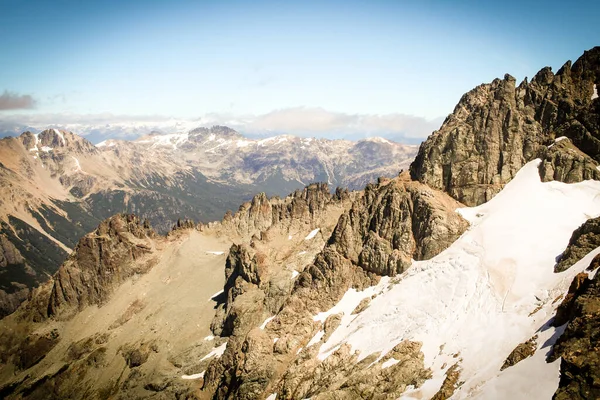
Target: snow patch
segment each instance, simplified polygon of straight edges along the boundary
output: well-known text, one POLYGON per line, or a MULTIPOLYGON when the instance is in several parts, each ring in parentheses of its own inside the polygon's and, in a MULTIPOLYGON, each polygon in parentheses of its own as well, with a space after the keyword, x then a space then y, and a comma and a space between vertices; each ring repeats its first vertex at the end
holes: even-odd
POLYGON ((217 255, 223 255, 224 253, 224 251, 206 251, 206 254, 217 255))
POLYGON ((181 378, 185 380, 194 380, 199 379, 204 377, 205 371, 203 371, 201 372, 196 374, 190 375, 182 375, 181 378))
POLYGON ((384 369, 394 365, 400 362, 398 361, 400 360, 393 359, 395 358, 390 358, 381 365, 382 369, 384 369))
POLYGON ((276 400, 277 394, 278 393, 273 393, 269 395, 265 400, 276 400))
MULTIPOLYGON (((579 264, 562 273, 554 274, 555 257, 563 252, 573 231, 586 220, 600 214, 600 182, 590 180, 573 184, 557 182, 541 182, 538 171, 539 159, 526 164, 497 196, 481 206, 457 210, 471 223, 470 229, 443 252, 430 260, 414 262, 406 272, 398 276, 399 281, 385 289, 386 277, 378 285, 359 292, 351 288, 330 311, 316 315, 315 320, 324 321, 329 315, 344 312, 341 324, 319 350, 319 359, 324 359, 343 343, 348 343, 354 351, 360 351, 359 361, 375 352, 381 352, 382 356, 403 340, 421 341, 426 366, 435 372, 432 380, 415 391, 415 398, 431 398, 444 380, 443 363, 449 365, 460 352, 462 376, 466 381, 453 398, 468 398, 481 387, 499 375, 499 368, 508 354, 519 344, 529 339, 553 317, 554 309, 553 300, 567 290, 574 276, 588 265, 579 264), (361 299, 379 292, 365 312, 352 316, 348 315, 361 299), (529 317, 537 305, 542 305, 541 310, 529 317)), ((553 364, 540 372, 521 366, 521 375, 529 376, 529 382, 541 380, 555 389, 559 379, 553 364)), ((590 262, 591 253, 584 260, 590 262)), ((486 394, 481 397, 495 398, 486 394)))
POLYGON ((567 137, 563 136, 557 138, 553 141, 555 142, 549 146, 548 147, 549 149, 553 147, 555 143, 557 143, 563 140, 567 139, 567 137))
POLYGON ((53 150, 53 148, 46 146, 42 146, 41 149, 41 151, 48 153, 48 152, 53 150))
POLYGON ((209 358, 214 357, 218 358, 223 354, 226 349, 227 345, 227 341, 220 346, 215 348, 199 361, 203 361, 209 358))
POLYGON ((291 279, 295 279, 299 274, 299 272, 295 270, 293 270, 291 274, 291 279))
POLYGON ((210 297, 209 300, 211 300, 215 298, 216 297, 217 297, 223 293, 224 293, 224 290, 219 290, 221 291, 217 292, 210 297))
POLYGON ((212 335, 208 335, 210 336, 207 336, 203 339, 206 341, 210 341, 214 340, 215 337, 212 335))
POLYGON ((594 85, 594 91, 591 98, 593 100, 597 98, 598 98, 598 92, 597 85, 594 85))
POLYGON ((317 343, 322 339, 325 334, 326 333, 322 330, 320 330, 314 335, 306 346, 307 348, 317 343))
POLYGON ((289 235, 288 238, 288 240, 292 240, 293 236, 291 235, 289 235))
POLYGON ((264 330, 266 326, 269 322, 275 318, 275 316, 270 316, 272 317, 267 318, 262 324, 260 327, 261 330, 264 330))
POLYGON ((76 165, 76 168, 73 170, 79 172, 83 172, 79 161, 76 157, 72 156, 70 157, 75 161, 76 165))
POLYGON ((301 251, 297 254, 299 255, 303 255, 307 253, 306 251, 301 251))
POLYGON ((317 234, 319 232, 320 228, 317 228, 310 232, 305 238, 305 240, 309 240, 314 238, 317 234))
POLYGON ((239 140, 236 142, 236 146, 239 148, 241 148, 249 146, 253 142, 246 140, 239 140))
POLYGON ((392 144, 390 141, 384 138, 380 137, 369 137, 371 138, 366 138, 365 141, 373 142, 378 143, 388 144, 392 144))

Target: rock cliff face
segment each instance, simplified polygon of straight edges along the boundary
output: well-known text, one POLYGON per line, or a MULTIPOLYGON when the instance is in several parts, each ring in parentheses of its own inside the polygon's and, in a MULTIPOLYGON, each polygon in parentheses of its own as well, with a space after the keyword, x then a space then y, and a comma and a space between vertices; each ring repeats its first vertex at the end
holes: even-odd
POLYGON ((560 272, 565 271, 591 251, 600 246, 600 217, 589 219, 574 231, 564 252, 561 256, 559 261, 555 267, 555 272, 560 272))
POLYGON ((150 256, 154 249, 153 239, 156 235, 148 225, 142 225, 137 217, 130 215, 117 215, 107 220, 102 222, 95 231, 83 237, 79 242, 73 253, 59 269, 55 276, 51 295, 48 306, 48 316, 55 316, 75 312, 85 306, 93 304, 101 305, 105 301, 115 288, 128 278, 135 274, 145 273, 152 265, 153 260, 150 256), (140 262, 144 257, 147 262, 140 262))
POLYGON ((381 179, 378 185, 367 185, 363 196, 353 204, 352 209, 341 217, 335 230, 328 244, 344 257, 350 260, 364 270, 381 276, 386 275, 393 276, 406 270, 413 260, 429 259, 443 250, 461 235, 469 224, 454 211, 461 205, 447 196, 418 183, 410 181, 407 173, 394 180, 381 179))
POLYGON ((279 224, 288 227, 295 221, 305 224, 313 224, 322 214, 328 205, 335 202, 339 203, 350 198, 348 190, 338 188, 333 195, 326 183, 313 183, 302 189, 298 189, 284 199, 277 197, 269 199, 265 193, 258 194, 249 202, 242 204, 235 214, 227 213, 222 222, 223 227, 228 230, 236 232, 239 236, 251 236, 267 230, 272 226, 279 224))
POLYGON ((322 324, 314 321, 312 316, 335 305, 351 287, 363 289, 376 283, 382 275, 394 275, 405 270, 413 259, 429 259, 445 249, 466 229, 468 224, 454 210, 461 205, 445 194, 412 181, 405 175, 390 180, 382 178, 377 185, 369 185, 340 218, 325 247, 299 275, 291 292, 279 292, 269 312, 275 314, 274 320, 259 328, 260 321, 267 315, 259 304, 268 303, 264 300, 274 295, 268 291, 271 286, 259 253, 248 247, 232 246, 227 263, 225 317, 218 313, 212 327, 215 333, 230 337, 223 356, 209 365, 204 376, 204 391, 217 398, 251 399, 272 392, 279 398, 348 398, 367 396, 390 398, 398 395, 409 385, 419 386, 430 374, 423 366, 419 343, 404 343, 377 363, 378 367, 365 371, 365 366, 377 360, 377 355, 370 355, 359 363, 357 354, 351 354, 348 347, 341 347, 323 362, 317 358, 319 345, 327 338, 327 334, 309 347, 303 348, 319 330, 333 332, 337 319, 329 319, 322 324), (388 370, 380 365, 392 358, 400 361, 388 370))
POLYGON ((563 323, 569 320, 565 330, 553 347, 553 353, 549 360, 553 361, 561 357, 561 374, 559 386, 554 396, 556 400, 600 398, 600 354, 598 347, 598 334, 600 330, 600 274, 596 274, 594 278, 589 279, 586 274, 580 274, 575 278, 565 302, 560 307, 557 316, 563 323))
POLYGON ((480 85, 463 96, 451 115, 447 117, 440 129, 432 134, 421 146, 418 154, 410 169, 413 178, 432 187, 443 190, 459 201, 472 206, 482 204, 497 194, 525 163, 539 157, 544 159, 540 172, 544 179, 559 179, 568 183, 598 177, 597 165, 600 160, 600 100, 592 99, 595 85, 600 84, 600 46, 586 52, 572 65, 569 61, 554 75, 548 66, 538 72, 530 83, 526 79, 518 85, 513 77, 507 74, 503 79, 496 79, 492 83, 480 85), (564 143, 548 148, 560 137, 570 138, 571 145, 564 143))
POLYGON ((12 243, 6 235, 0 233, 0 275, 2 284, 0 284, 0 319, 14 311, 22 301, 26 299, 29 292, 29 288, 21 282, 25 281, 31 284, 36 281, 36 273, 28 264, 20 252, 12 243))

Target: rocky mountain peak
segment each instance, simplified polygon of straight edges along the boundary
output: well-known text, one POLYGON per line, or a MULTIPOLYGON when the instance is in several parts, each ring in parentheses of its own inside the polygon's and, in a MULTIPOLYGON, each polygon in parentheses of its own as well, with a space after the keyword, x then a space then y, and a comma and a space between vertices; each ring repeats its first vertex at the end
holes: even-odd
POLYGON ((97 153, 96 147, 86 139, 71 132, 57 129, 46 129, 37 134, 27 131, 20 135, 19 139, 23 143, 24 147, 30 151, 42 152, 46 152, 57 150, 63 150, 76 153, 91 154, 97 153))
MULTIPOLYGON (((548 154, 547 150, 554 140, 563 136, 569 138, 576 150, 560 156, 550 155, 548 162, 554 163, 554 170, 580 170, 574 174, 565 173, 555 174, 557 178, 572 182, 595 176, 600 144, 598 113, 598 101, 593 99, 594 85, 600 78, 600 47, 586 52, 572 66, 568 61, 555 75, 549 67, 542 68, 529 83, 525 79, 518 87, 514 78, 506 73, 504 79, 496 79, 488 84, 482 84, 464 95, 438 131, 434 132, 422 145, 410 169, 413 178, 432 187, 444 190, 456 199, 468 205, 477 205, 491 200, 525 163, 536 158, 545 158, 548 154), (590 157, 595 160, 589 164, 590 157)), ((554 149, 553 154, 565 147, 561 146, 554 149)))
POLYGON ((154 263, 149 256, 154 252, 156 234, 150 227, 147 222, 142 223, 137 216, 118 214, 102 222, 95 231, 81 238, 74 250, 67 260, 59 269, 54 278, 53 286, 48 305, 48 315, 52 316, 61 315, 66 315, 88 305, 95 304, 102 304, 117 286, 132 275, 146 272, 154 263), (147 262, 140 262, 145 258, 147 262))

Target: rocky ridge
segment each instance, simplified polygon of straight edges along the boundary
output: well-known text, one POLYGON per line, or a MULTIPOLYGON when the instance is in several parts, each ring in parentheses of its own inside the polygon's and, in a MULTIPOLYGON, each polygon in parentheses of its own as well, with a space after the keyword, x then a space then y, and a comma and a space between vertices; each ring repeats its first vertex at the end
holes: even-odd
POLYGON ((585 52, 573 65, 569 60, 555 75, 548 66, 540 70, 530 82, 526 79, 518 85, 513 77, 507 74, 503 79, 496 79, 492 83, 480 85, 463 96, 452 113, 446 119, 439 130, 434 132, 421 146, 418 154, 410 169, 413 178, 434 188, 444 190, 456 199, 470 206, 482 204, 495 196, 526 162, 540 157, 544 160, 540 168, 541 176, 545 179, 556 179, 569 183, 599 178, 598 166, 600 150, 600 101, 593 99, 595 85, 600 84, 600 46, 585 52), (558 138, 567 137, 571 143, 554 143, 558 138))
POLYGON ((401 392, 409 385, 420 385, 427 377, 418 343, 404 343, 396 349, 398 358, 391 354, 378 361, 380 365, 392 358, 404 361, 379 374, 373 371, 365 372, 363 367, 377 360, 377 355, 371 355, 368 361, 358 363, 357 354, 351 354, 348 347, 342 347, 323 362, 316 358, 322 339, 303 349, 318 331, 336 329, 328 319, 322 327, 311 317, 334 306, 351 287, 361 290, 378 282, 380 276, 401 273, 410 265, 411 258, 424 259, 433 257, 455 240, 468 226, 454 210, 460 205, 446 195, 410 181, 407 175, 389 180, 382 180, 376 185, 368 186, 365 191, 340 218, 325 247, 299 275, 291 292, 269 293, 270 285, 263 273, 265 266, 253 248, 233 246, 227 260, 225 293, 227 298, 224 306, 226 317, 217 316, 212 326, 214 333, 230 337, 223 356, 209 365, 204 376, 204 389, 218 398, 255 398, 265 393, 274 392, 281 398, 332 398, 361 395, 389 397, 401 392), (266 313, 257 306, 267 298, 272 298, 270 313, 266 313), (258 328, 263 317, 275 314, 272 321, 258 328), (432 241, 422 240, 426 234, 432 241), (390 373, 398 375, 392 381, 390 373), (333 375, 328 371, 339 371, 333 375))
MULTIPOLYGON (((558 400, 567 399, 588 399, 600 397, 600 387, 597 383, 600 379, 600 360, 597 336, 600 331, 600 275, 596 273, 593 278, 589 278, 587 274, 581 273, 574 279, 568 294, 556 315, 556 324, 567 323, 564 333, 560 337, 554 345, 549 360, 553 361, 561 358, 560 367, 561 375, 558 388, 553 398, 558 400)), ((595 259, 591 264, 598 268, 598 263, 595 259)))

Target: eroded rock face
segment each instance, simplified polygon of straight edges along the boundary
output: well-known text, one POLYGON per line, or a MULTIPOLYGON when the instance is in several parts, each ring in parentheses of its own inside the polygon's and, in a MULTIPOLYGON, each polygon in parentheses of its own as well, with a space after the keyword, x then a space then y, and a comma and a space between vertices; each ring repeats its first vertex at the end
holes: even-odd
POLYGON ((565 271, 591 251, 600 246, 600 217, 589 219, 573 232, 566 249, 562 255, 559 261, 554 268, 555 272, 560 272, 565 271))
POLYGON ((48 306, 48 315, 52 316, 75 311, 87 305, 103 303, 117 286, 134 274, 147 272, 152 265, 152 261, 149 257, 147 263, 134 262, 150 255, 153 250, 153 239, 156 235, 148 225, 142 225, 138 218, 132 215, 116 215, 100 224, 96 230, 81 239, 70 257, 60 268, 54 278, 54 283, 48 306))
POLYGON ((0 284, 0 318, 10 314, 26 299, 29 293, 29 289, 24 285, 13 281, 26 280, 29 276, 35 276, 33 269, 26 263, 24 258, 17 248, 15 247, 5 235, 0 234, 0 275, 10 283, 4 285, 0 284), (10 279, 11 276, 16 276, 17 278, 10 279))
POLYGON ((514 78, 508 74, 502 79, 496 79, 492 83, 480 85, 463 96, 451 115, 447 117, 440 129, 432 134, 421 146, 418 154, 410 169, 413 178, 434 188, 444 190, 456 199, 470 206, 479 205, 489 200, 501 190, 514 176, 525 163, 539 157, 546 159, 542 173, 544 179, 560 179, 569 182, 598 177, 594 169, 600 159, 600 135, 599 112, 600 102, 592 99, 594 85, 600 83, 600 46, 586 52, 572 66, 569 61, 554 75, 548 66, 538 72, 530 83, 526 79, 517 86, 514 78), (548 151, 548 147, 557 138, 563 136, 569 138, 577 151, 563 144, 548 151))
POLYGON ((461 205, 447 196, 418 183, 410 181, 406 174, 400 178, 377 185, 368 185, 362 198, 356 201, 351 210, 342 216, 329 241, 329 245, 364 270, 379 275, 394 275, 402 272, 411 265, 412 259, 419 260, 428 259, 436 255, 457 239, 468 228, 468 223, 454 211, 461 205))
POLYGON ((315 220, 325 209, 328 204, 341 201, 346 199, 350 196, 347 190, 338 188, 334 195, 330 193, 328 185, 324 183, 314 183, 301 190, 297 190, 287 197, 283 199, 276 197, 269 199, 265 193, 258 194, 249 202, 243 204, 235 214, 227 214, 222 223, 225 228, 233 230, 241 235, 253 235, 266 230, 277 223, 290 223, 294 220, 309 222, 315 220))
POLYGON ((405 175, 391 180, 380 180, 377 185, 371 185, 353 202, 350 210, 342 214, 325 247, 297 278, 293 289, 276 312, 276 317, 262 329, 257 327, 265 313, 264 289, 268 281, 261 265, 261 255, 249 246, 232 246, 227 263, 226 284, 227 302, 216 316, 214 321, 224 321, 220 334, 231 334, 224 355, 210 364, 204 376, 204 391, 217 398, 247 399, 278 393, 278 398, 376 398, 393 398, 403 392, 407 385, 419 386, 430 373, 424 369, 420 344, 406 343, 383 358, 382 362, 392 357, 400 362, 388 368, 364 369, 378 357, 371 355, 359 363, 357 354, 351 353, 348 346, 343 346, 323 362, 316 358, 320 345, 340 323, 341 315, 330 316, 323 324, 313 320, 313 315, 333 307, 351 287, 361 290, 378 282, 380 276, 400 273, 410 265, 412 259, 428 259, 448 247, 469 225, 454 211, 461 205, 447 195, 412 181, 405 175), (321 341, 307 349, 303 348, 320 329, 324 332, 321 341))
POLYGON ((575 297, 572 302, 569 322, 564 332, 554 345, 551 361, 561 358, 559 386, 554 396, 556 400, 577 399, 585 399, 600 398, 600 352, 598 348, 598 335, 600 331, 600 275, 596 274, 594 278, 586 281, 584 285, 580 285, 581 290, 575 291, 575 297))

